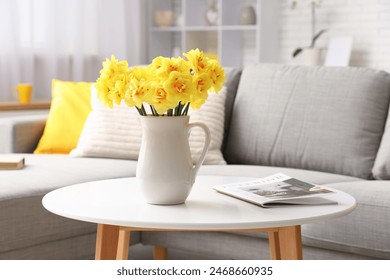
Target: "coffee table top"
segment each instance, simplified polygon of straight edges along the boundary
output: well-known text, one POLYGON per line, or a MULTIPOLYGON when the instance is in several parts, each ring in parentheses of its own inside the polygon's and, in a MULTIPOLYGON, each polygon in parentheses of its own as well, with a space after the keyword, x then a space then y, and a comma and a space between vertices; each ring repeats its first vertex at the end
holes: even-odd
POLYGON ((211 188, 216 185, 246 181, 254 178, 222 176, 198 176, 191 193, 185 204, 165 206, 147 204, 143 199, 142 194, 136 183, 136 178, 125 178, 90 182, 69 186, 50 192, 44 197, 42 202, 45 208, 51 212, 69 218, 93 223, 155 229, 190 230, 234 230, 268 228, 298 225, 323 221, 345 215, 352 211, 356 206, 356 202, 353 197, 345 193, 337 191, 331 199, 337 200, 339 204, 308 206, 287 206, 268 208, 263 208, 219 193, 211 188))

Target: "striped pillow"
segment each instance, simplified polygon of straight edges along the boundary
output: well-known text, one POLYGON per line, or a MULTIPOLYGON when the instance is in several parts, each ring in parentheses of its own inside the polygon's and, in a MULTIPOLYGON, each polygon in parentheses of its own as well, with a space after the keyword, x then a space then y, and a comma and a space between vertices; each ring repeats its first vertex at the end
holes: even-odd
MULTIPOLYGON (((70 155, 76 157, 94 157, 115 158, 137 160, 141 144, 142 132, 137 110, 130 108, 123 104, 112 108, 105 108, 103 104, 97 99, 96 90, 92 86, 92 93, 91 97, 92 111, 87 118, 76 148, 71 151, 70 155)), ((223 137, 225 110, 226 88, 224 88, 217 94, 210 94, 206 103, 198 110, 189 110, 190 122, 202 122, 209 127, 211 134, 211 141, 209 149, 205 159, 204 164, 226 164, 221 152, 223 137)), ((202 130, 198 128, 193 128, 189 140, 193 160, 196 161, 199 157, 203 148, 204 138, 204 134, 202 130)))

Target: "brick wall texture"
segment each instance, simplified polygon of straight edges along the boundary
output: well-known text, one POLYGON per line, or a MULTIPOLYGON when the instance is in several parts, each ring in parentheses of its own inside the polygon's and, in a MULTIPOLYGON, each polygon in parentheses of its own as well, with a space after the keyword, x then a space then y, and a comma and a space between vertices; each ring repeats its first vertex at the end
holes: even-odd
MULTIPOLYGON (((326 51, 330 38, 337 37, 351 36, 353 39, 353 47, 350 64, 351 66, 366 67, 385 70, 390 72, 390 0, 322 0, 319 7, 316 8, 316 30, 327 29, 328 31, 320 37, 316 44, 317 47, 323 48, 323 55, 326 56, 326 51)), ((295 48, 309 45, 311 38, 311 9, 310 4, 311 0, 297 0, 296 8, 292 10, 291 7, 292 0, 281 0, 280 52, 280 62, 285 63, 297 64, 301 63, 301 56, 293 59, 291 55, 295 48)))

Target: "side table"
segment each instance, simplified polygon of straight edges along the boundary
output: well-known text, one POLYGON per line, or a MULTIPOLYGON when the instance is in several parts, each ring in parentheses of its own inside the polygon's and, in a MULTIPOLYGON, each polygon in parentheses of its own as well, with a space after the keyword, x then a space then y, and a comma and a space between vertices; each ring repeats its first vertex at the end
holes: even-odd
MULTIPOLYGON (((95 259, 127 259, 131 231, 260 231, 268 233, 272 259, 302 259, 301 224, 320 222, 349 214, 356 206, 356 202, 353 197, 337 190, 329 199, 337 200, 338 204, 309 206, 289 206, 269 208, 264 208, 218 193, 211 188, 215 185, 247 181, 254 178, 221 176, 198 176, 192 191, 185 204, 166 206, 148 204, 144 202, 135 178, 129 178, 97 181, 74 185, 52 191, 45 196, 42 202, 45 208, 51 212, 66 217, 78 220, 98 223, 95 259)), ((167 255, 167 249, 156 245, 154 249, 155 259, 165 259, 167 255)))

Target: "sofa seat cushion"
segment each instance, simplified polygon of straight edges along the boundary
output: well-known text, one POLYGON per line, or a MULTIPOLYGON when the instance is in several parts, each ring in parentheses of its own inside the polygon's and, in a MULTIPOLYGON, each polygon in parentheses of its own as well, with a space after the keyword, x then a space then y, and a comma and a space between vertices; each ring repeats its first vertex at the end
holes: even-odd
MULTIPOLYGON (((97 225, 92 223, 83 222, 69 219, 50 213, 42 205, 42 195, 12 199, 4 201, 0 201, 0 259, 11 256, 18 259, 66 259, 70 257, 72 252, 81 258, 89 258, 94 255, 94 248, 93 244, 95 243, 94 235, 97 229, 97 225), (36 251, 28 250, 33 247, 41 248, 42 250, 36 251), (86 242, 79 243, 78 239, 83 240, 86 238, 91 239, 86 242), (67 244, 66 253, 62 244, 67 244), (14 251, 21 253, 15 256, 14 251)), ((139 242, 139 232, 133 232, 131 238, 131 244, 135 244, 139 242)))
POLYGON ((73 158, 67 155, 38 155, 24 154, 25 158, 25 167, 20 170, 0 170, 1 181, 0 182, 0 201, 24 197, 43 195, 52 190, 69 185, 98 180, 128 177, 135 177, 136 161, 113 159, 89 158, 73 158))
POLYGON ((323 172, 316 171, 312 171, 300 169, 277 167, 266 166, 246 165, 230 165, 224 166, 212 165, 210 166, 201 166, 199 173, 201 175, 221 175, 232 176, 255 177, 264 177, 272 175, 281 172, 291 176, 300 180, 316 184, 327 184, 343 182, 362 181, 361 179, 354 177, 323 172))
MULTIPOLYGON (((135 176, 136 162, 126 160, 79 158, 72 158, 66 155, 37 155, 25 154, 26 166, 20 170, 0 170, 0 253, 8 252, 22 248, 39 245, 54 241, 76 238, 97 232, 95 224, 71 220, 53 214, 44 209, 41 202, 43 196, 50 191, 62 187, 73 184, 104 179, 135 176)), ((132 236, 132 241, 138 242, 138 236, 132 236)), ((53 256, 60 256, 60 252, 53 252, 53 256)), ((44 258, 44 256, 38 254, 36 258, 44 258)), ((51 258, 49 252, 46 258, 51 258)), ((90 255, 91 251, 85 253, 90 255)), ((73 246, 78 246, 76 242, 73 246)))
POLYGON ((345 216, 327 222, 315 224, 310 224, 302 226, 303 241, 306 245, 329 249, 330 250, 340 251, 378 258, 390 259, 390 181, 362 181, 356 182, 329 184, 328 186, 348 193, 357 199, 357 208, 351 213, 345 216))
MULTIPOLYGON (((327 184, 328 187, 340 190, 350 194, 357 200, 357 206, 355 210, 346 216, 320 223, 302 225, 302 242, 304 246, 324 249, 348 254, 364 256, 367 258, 390 259, 390 191, 389 193, 390 182, 386 181, 356 181, 331 184, 327 184)), ((267 238, 266 233, 234 233, 241 235, 263 238, 267 238)))

